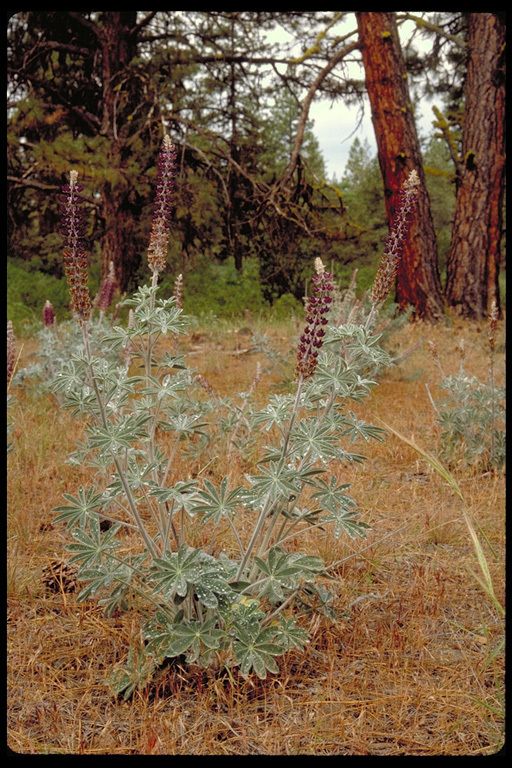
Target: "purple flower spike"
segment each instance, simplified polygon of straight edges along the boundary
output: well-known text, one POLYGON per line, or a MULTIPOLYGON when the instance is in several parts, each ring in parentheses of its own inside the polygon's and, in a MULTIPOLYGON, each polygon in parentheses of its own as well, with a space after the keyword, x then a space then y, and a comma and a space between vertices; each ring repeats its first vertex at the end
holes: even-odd
POLYGON ((379 266, 370 295, 372 303, 376 306, 382 303, 387 297, 393 285, 399 261, 403 252, 405 241, 411 225, 414 206, 418 198, 419 178, 416 171, 412 170, 400 193, 400 204, 383 251, 383 257, 379 266))
POLYGON ((47 299, 43 308, 43 322, 46 327, 53 327, 55 320, 54 310, 51 302, 47 299))
POLYGON ((332 300, 331 294, 333 290, 332 275, 326 272, 322 260, 318 257, 315 261, 315 266, 317 273, 312 279, 314 286, 315 296, 310 297, 306 312, 306 328, 301 336, 298 348, 296 372, 296 379, 306 380, 312 377, 316 369, 318 361, 318 350, 322 347, 325 334, 324 328, 327 323, 327 316, 332 300))
POLYGON ((98 309, 101 314, 105 314, 108 310, 112 302, 116 284, 115 279, 114 265, 112 260, 109 265, 109 272, 102 284, 100 291, 98 302, 98 309))
POLYGON ((167 252, 170 229, 171 206, 176 172, 176 162, 177 152, 169 137, 165 135, 158 162, 158 177, 151 235, 148 253, 148 261, 150 268, 154 274, 163 271, 166 265, 167 252))
POLYGON ((83 325, 88 321, 91 311, 91 303, 88 288, 88 269, 87 258, 83 245, 83 213, 80 207, 81 203, 80 192, 84 188, 77 183, 77 171, 70 171, 70 184, 63 187, 63 233, 67 247, 64 253, 64 265, 71 296, 71 307, 79 324, 83 325))

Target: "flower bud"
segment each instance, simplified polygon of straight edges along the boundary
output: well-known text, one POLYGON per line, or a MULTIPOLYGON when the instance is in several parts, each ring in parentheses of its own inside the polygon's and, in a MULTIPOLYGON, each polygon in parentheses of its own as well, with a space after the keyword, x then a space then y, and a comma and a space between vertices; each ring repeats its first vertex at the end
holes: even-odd
POLYGON ((46 327, 53 327, 55 320, 54 310, 51 302, 47 299, 43 308, 43 322, 46 327))

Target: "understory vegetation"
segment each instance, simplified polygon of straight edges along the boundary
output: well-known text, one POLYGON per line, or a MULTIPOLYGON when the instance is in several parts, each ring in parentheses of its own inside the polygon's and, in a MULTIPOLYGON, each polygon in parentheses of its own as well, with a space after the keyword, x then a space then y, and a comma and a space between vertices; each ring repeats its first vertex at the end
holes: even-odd
MULTIPOLYGON (((129 649, 140 642, 140 615, 137 604, 108 618, 94 599, 77 602, 76 574, 60 570, 70 559, 65 547, 72 541, 64 523, 57 523, 50 510, 62 504, 62 493, 76 494, 77 484, 89 484, 89 469, 66 462, 83 434, 83 426, 46 390, 10 385, 12 397, 8 495, 8 744, 16 752, 28 754, 371 754, 463 755, 495 753, 504 739, 504 628, 502 618, 475 578, 480 571, 459 500, 442 477, 409 446, 392 436, 363 445, 366 463, 347 466, 342 475, 360 509, 360 519, 370 525, 366 540, 334 539, 328 531, 310 534, 303 544, 312 556, 340 562, 325 585, 336 594, 332 605, 338 620, 312 614, 301 621, 311 638, 305 653, 294 648, 281 658, 279 674, 265 678, 188 669, 181 661, 165 666, 127 701, 114 698, 105 678, 109 670, 128 661, 129 649)), ((459 374, 459 340, 466 340, 466 369, 485 382, 490 371, 486 326, 458 319, 449 325, 406 324, 389 338, 387 349, 400 362, 382 372, 370 400, 353 406, 356 415, 371 422, 381 418, 434 453, 439 453, 441 433, 432 404, 443 399, 439 371, 433 366, 428 342, 433 340, 447 376, 459 374)), ((219 399, 248 390, 259 361, 262 373, 254 398, 261 407, 270 394, 290 391, 280 369, 253 342, 243 323, 219 322, 196 326, 180 338, 180 347, 219 399)), ((479 530, 494 590, 501 604, 504 600, 504 552, 505 474, 468 466, 461 456, 451 468, 479 530)), ((183 477, 206 476, 213 482, 227 474, 238 484, 253 465, 239 454, 215 454, 207 468, 202 461, 178 456, 176 469, 183 477)), ((253 334, 266 339, 290 375, 297 329, 293 319, 269 325, 255 324, 253 334)), ((19 371, 39 361, 39 340, 25 339, 18 363, 19 371)), ((497 335, 497 380, 502 384, 503 329, 500 322, 497 335)))

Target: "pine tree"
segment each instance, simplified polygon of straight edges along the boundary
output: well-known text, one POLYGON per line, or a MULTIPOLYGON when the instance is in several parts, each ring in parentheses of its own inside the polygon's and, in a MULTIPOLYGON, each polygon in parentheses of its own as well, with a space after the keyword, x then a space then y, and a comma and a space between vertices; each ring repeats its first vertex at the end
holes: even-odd
POLYGON ((402 55, 394 13, 359 12, 357 16, 366 83, 378 149, 378 154, 384 188, 384 195, 389 228, 396 214, 401 189, 411 170, 416 170, 420 180, 420 193, 415 218, 398 267, 396 291, 397 301, 402 311, 412 304, 416 318, 436 320, 444 314, 444 304, 438 271, 436 238, 419 145, 407 83, 407 76, 402 55))
MULTIPOLYGON (((18 14, 11 22, 10 51, 11 96, 10 207, 13 217, 26 204, 38 218, 46 215, 48 192, 59 190, 70 168, 78 170, 90 214, 95 218, 103 278, 108 274, 109 264, 113 260, 118 287, 126 291, 137 268, 147 242, 147 233, 137 226, 151 188, 151 181, 145 174, 154 162, 161 139, 161 123, 157 99, 147 66, 137 55, 146 17, 138 21, 136 12, 33 12, 18 14), (22 146, 14 144, 16 135, 24 140, 22 146)), ((22 212, 27 234, 31 237, 30 219, 22 212)))
POLYGON ((462 159, 457 180, 457 196, 451 246, 448 257, 446 294, 449 305, 464 316, 478 318, 488 316, 493 302, 500 308, 499 275, 503 229, 503 206, 505 179, 505 26, 500 13, 470 13, 468 44, 469 55, 465 91, 465 102, 462 141, 462 159))

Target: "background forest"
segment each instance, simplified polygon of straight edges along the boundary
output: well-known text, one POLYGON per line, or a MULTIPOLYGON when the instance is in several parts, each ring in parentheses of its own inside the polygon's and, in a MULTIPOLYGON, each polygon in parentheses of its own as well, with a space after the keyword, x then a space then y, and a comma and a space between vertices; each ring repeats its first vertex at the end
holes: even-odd
MULTIPOLYGON (((222 316, 272 309, 278 315, 300 308, 315 257, 320 255, 344 287, 357 267, 359 294, 371 285, 393 213, 384 204, 400 187, 403 179, 382 177, 382 164, 386 150, 379 144, 379 157, 356 137, 342 176, 326 177, 325 164, 309 118, 311 100, 328 98, 335 104, 364 104, 372 89, 360 52, 364 50, 364 18, 375 17, 395 32, 404 21, 415 21, 414 32, 393 52, 398 70, 406 68, 411 106, 435 94, 432 130, 418 141, 435 231, 435 253, 423 269, 434 274, 432 294, 456 279, 455 269, 447 276, 457 187, 462 187, 464 90, 468 71, 468 56, 477 46, 469 40, 471 13, 365 14, 322 12, 23 12, 11 17, 8 34, 8 314, 19 334, 40 323, 42 306, 48 299, 61 319, 69 313, 59 221, 59 191, 71 167, 79 170, 88 216, 87 238, 91 292, 94 296, 113 263, 119 294, 129 293, 143 279, 158 149, 165 129, 179 148, 179 172, 176 186, 173 234, 164 281, 171 287, 178 274, 183 274, 185 312, 222 316), (359 78, 352 76, 358 62, 359 78)), ((495 266, 478 264, 464 270, 496 283, 483 292, 496 299, 501 256, 501 222, 497 222, 498 241, 489 257, 495 266)), ((443 310, 420 307, 419 290, 401 297, 399 305, 416 304, 419 316, 435 319, 443 310)), ((458 306, 452 292, 446 300, 467 316, 485 315, 488 307, 458 306)), ((504 65, 498 55, 492 64, 501 71, 504 65)), ((496 189, 501 210, 504 190, 496 189)))

